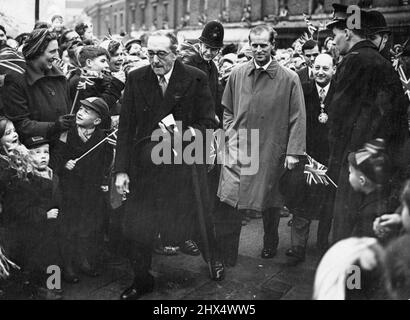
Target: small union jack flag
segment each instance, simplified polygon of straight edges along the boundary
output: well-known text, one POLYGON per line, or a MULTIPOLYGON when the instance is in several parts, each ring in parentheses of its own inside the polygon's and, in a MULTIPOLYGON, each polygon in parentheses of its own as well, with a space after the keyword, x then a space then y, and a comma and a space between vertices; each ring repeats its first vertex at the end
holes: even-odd
POLYGON ((312 182, 316 184, 322 184, 326 186, 330 184, 330 183, 337 188, 337 185, 331 180, 327 174, 327 167, 317 161, 308 155, 306 154, 309 163, 305 165, 304 173, 306 174, 306 181, 308 185, 312 185, 312 182))

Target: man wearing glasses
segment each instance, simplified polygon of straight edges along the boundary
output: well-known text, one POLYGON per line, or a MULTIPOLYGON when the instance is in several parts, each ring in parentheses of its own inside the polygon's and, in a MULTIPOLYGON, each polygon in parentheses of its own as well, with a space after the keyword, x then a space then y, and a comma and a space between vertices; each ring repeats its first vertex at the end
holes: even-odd
MULTIPOLYGON (((193 190, 192 167, 184 162, 178 164, 174 155, 169 163, 157 164, 154 149, 158 143, 152 139, 152 134, 160 128, 159 123, 172 115, 176 122, 182 121, 182 127, 179 127, 179 134, 190 133, 194 127, 205 136, 205 129, 214 129, 217 125, 215 118, 214 105, 207 79, 204 73, 197 69, 183 64, 176 60, 177 40, 173 34, 159 31, 149 36, 147 46, 150 65, 132 71, 127 79, 120 117, 115 168, 117 190, 120 194, 129 193, 125 208, 123 224, 123 233, 130 243, 130 258, 134 272, 134 280, 131 286, 122 293, 121 300, 137 299, 147 293, 152 292, 154 280, 150 272, 154 240, 157 234, 166 235, 165 243, 173 245, 186 239, 183 228, 195 224, 197 204, 193 190), (190 211, 189 222, 185 213, 190 211)), ((197 163, 196 167, 199 178, 199 188, 203 191, 206 187, 206 166, 197 163)), ((210 228, 210 219, 206 218, 206 226, 210 228)), ((203 204, 209 203, 209 199, 202 199, 203 204)), ((170 154, 172 150, 164 150, 170 154)), ((201 192, 203 198, 206 192, 201 192)))
POLYGON ((262 258, 269 259, 275 256, 279 240, 278 231, 280 211, 283 206, 283 201, 278 189, 278 181, 284 171, 294 169, 299 161, 299 157, 304 155, 306 142, 306 124, 305 107, 301 83, 295 72, 283 67, 271 56, 275 43, 275 30, 268 26, 263 25, 252 28, 249 35, 249 43, 252 49, 253 59, 233 70, 225 88, 222 103, 224 107, 223 126, 229 139, 226 146, 230 157, 237 159, 236 163, 228 162, 222 165, 218 194, 220 201, 215 213, 215 225, 220 259, 228 266, 233 266, 237 263, 239 242, 241 227, 241 210, 253 210, 262 213, 264 230, 263 248, 261 254, 262 258), (249 150, 254 150, 258 148, 258 157, 251 157, 250 162, 242 158, 243 154, 249 154, 249 150), (249 139, 251 129, 257 130, 259 139, 249 139), (249 167, 258 167, 251 174, 249 167))
POLYGON ((299 71, 298 74, 300 78, 302 84, 309 81, 309 80, 313 79, 313 72, 312 68, 315 60, 316 58, 319 54, 320 53, 318 43, 315 41, 310 39, 303 44, 302 48, 303 56, 304 56, 307 63, 307 67, 304 68, 299 71))

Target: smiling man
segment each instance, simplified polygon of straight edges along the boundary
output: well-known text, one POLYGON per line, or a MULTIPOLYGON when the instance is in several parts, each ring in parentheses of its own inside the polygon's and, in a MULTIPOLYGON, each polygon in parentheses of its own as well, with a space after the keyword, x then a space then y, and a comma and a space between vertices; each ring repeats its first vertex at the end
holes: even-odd
MULTIPOLYGON (((129 192, 124 214, 123 231, 125 238, 129 240, 132 248, 129 256, 134 270, 134 280, 131 286, 121 295, 121 299, 136 299, 153 290, 154 278, 149 272, 151 265, 154 240, 159 231, 165 243, 172 245, 187 240, 185 230, 197 222, 196 213, 198 208, 193 189, 192 167, 184 163, 175 163, 164 165, 154 164, 152 151, 158 142, 151 141, 152 134, 159 129, 159 123, 163 118, 172 114, 175 120, 182 122, 181 134, 190 131, 189 127, 195 128, 205 134, 205 129, 214 129, 216 125, 214 106, 206 75, 201 71, 193 67, 185 65, 176 59, 177 39, 172 33, 158 31, 149 36, 147 44, 150 65, 142 67, 130 72, 126 84, 120 117, 115 167, 117 191, 121 194, 129 192)), ((203 177, 198 183, 202 191, 206 190, 206 165, 195 164, 199 177, 203 177)), ((221 264, 214 261, 212 279, 222 280, 221 264)), ((207 228, 211 230, 211 220, 205 217, 207 228)), ((210 203, 202 192, 203 203, 210 203)))
POLYGON ((37 29, 31 33, 23 49, 23 54, 27 62, 27 66, 25 74, 15 74, 6 77, 6 93, 4 96, 5 112, 9 118, 15 123, 17 130, 23 139, 32 136, 45 136, 49 138, 55 138, 62 132, 74 125, 74 118, 68 115, 70 108, 70 100, 68 94, 67 80, 58 68, 54 66, 54 62, 58 59, 58 47, 57 36, 53 33, 46 29, 37 29))
MULTIPOLYGON (((333 199, 333 189, 327 186, 321 185, 313 185, 309 187, 306 184, 300 183, 306 187, 299 186, 303 192, 296 192, 294 188, 288 188, 287 195, 285 194, 286 205, 293 215, 291 230, 291 248, 285 253, 291 258, 291 262, 298 263, 305 259, 306 248, 311 220, 317 218, 319 219, 319 224, 317 236, 317 245, 319 249, 323 251, 327 249, 330 230, 333 199)), ((332 79, 336 70, 332 57, 327 54, 320 54, 314 61, 312 68, 314 78, 302 84, 306 108, 306 153, 322 164, 327 166, 329 155, 329 143, 328 139, 329 127, 328 117, 330 113, 329 106, 333 96, 334 90, 334 85, 332 79)), ((300 175, 300 181, 306 180, 302 169, 295 173, 300 175)))

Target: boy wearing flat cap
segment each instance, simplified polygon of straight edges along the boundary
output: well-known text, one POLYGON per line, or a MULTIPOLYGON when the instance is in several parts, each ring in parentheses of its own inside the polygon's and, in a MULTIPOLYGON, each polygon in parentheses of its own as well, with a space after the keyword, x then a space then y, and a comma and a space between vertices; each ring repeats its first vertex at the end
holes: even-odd
POLYGON ((69 268, 63 276, 66 281, 76 283, 78 279, 73 267, 74 261, 79 267, 79 271, 88 276, 94 277, 98 275, 95 269, 95 262, 99 247, 102 243, 103 206, 103 191, 107 184, 106 179, 113 156, 112 146, 105 142, 83 157, 82 156, 106 137, 105 133, 99 126, 109 115, 109 108, 102 98, 93 97, 81 100, 79 109, 76 115, 76 126, 60 137, 60 142, 57 148, 57 166, 60 170, 63 198, 63 207, 65 211, 65 217, 63 223, 64 236, 70 257, 68 262, 69 268))

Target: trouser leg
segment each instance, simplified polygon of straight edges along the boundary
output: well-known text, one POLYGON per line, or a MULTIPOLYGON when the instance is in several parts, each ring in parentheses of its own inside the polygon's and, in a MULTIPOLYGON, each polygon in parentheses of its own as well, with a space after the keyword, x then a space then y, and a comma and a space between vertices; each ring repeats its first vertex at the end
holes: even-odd
POLYGON ((291 243, 292 249, 296 250, 304 254, 305 252, 308 239, 311 220, 297 215, 298 214, 294 214, 291 229, 291 243))
POLYGON ((279 242, 279 237, 278 230, 280 219, 280 208, 271 208, 266 210, 262 213, 263 219, 264 233, 263 242, 264 248, 276 250, 279 242))
POLYGON ((229 265, 233 266, 236 264, 238 256, 239 244, 241 228, 241 216, 240 211, 220 201, 217 205, 215 212, 215 216, 216 252, 218 259, 229 265))

